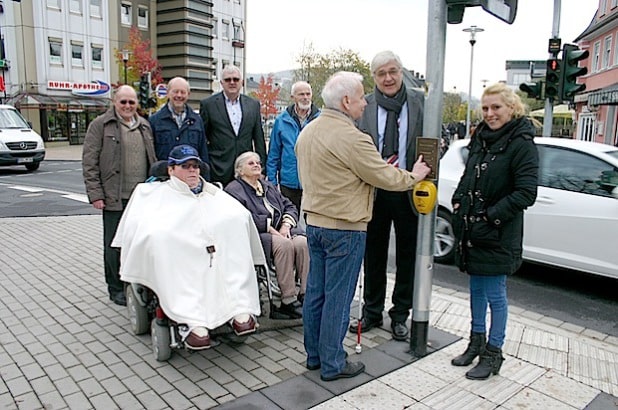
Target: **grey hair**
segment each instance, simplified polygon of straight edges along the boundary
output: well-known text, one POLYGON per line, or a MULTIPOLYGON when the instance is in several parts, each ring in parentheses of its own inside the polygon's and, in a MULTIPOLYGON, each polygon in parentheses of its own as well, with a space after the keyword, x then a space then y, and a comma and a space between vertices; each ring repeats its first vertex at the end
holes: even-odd
POLYGON ((359 83, 362 86, 363 75, 354 72, 340 71, 332 75, 325 84, 321 94, 324 104, 326 108, 335 109, 339 110, 343 108, 342 101, 345 96, 353 96, 357 93, 359 83))
POLYGON ((260 160, 260 156, 256 152, 250 151, 246 151, 238 156, 235 161, 234 166, 234 175, 237 179, 240 175, 240 172, 245 164, 251 157, 255 157, 258 161, 260 160))
POLYGON ((311 91, 312 91, 312 87, 311 86, 308 82, 304 81, 298 81, 294 83, 291 88, 291 94, 294 95, 295 93, 295 92, 299 86, 308 86, 310 90, 311 91))
POLYGON ((401 70, 403 65, 398 55, 393 52, 388 50, 377 53, 374 57, 370 65, 370 69, 373 76, 380 67, 391 62, 395 62, 401 70))
POLYGON ((234 65, 227 65, 223 68, 221 77, 222 77, 221 81, 223 81, 224 74, 229 73, 239 74, 238 75, 242 82, 243 78, 242 73, 239 67, 238 67, 234 65))

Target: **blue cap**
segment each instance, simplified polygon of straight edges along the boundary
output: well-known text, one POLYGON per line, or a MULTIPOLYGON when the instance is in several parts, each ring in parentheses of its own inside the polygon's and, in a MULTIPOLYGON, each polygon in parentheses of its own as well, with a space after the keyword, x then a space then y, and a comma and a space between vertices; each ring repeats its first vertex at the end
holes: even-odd
POLYGON ((182 164, 189 160, 197 160, 199 164, 202 162, 200 158, 197 150, 193 147, 189 145, 180 145, 173 148, 170 153, 168 159, 168 165, 177 165, 182 164))

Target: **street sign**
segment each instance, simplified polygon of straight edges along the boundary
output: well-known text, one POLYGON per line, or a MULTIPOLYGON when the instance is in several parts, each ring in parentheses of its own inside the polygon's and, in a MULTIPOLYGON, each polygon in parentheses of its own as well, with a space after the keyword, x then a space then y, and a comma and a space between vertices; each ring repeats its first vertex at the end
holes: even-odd
POLYGON ((158 84, 155 89, 155 93, 157 97, 157 98, 161 99, 166 98, 167 94, 167 86, 164 84, 158 84))

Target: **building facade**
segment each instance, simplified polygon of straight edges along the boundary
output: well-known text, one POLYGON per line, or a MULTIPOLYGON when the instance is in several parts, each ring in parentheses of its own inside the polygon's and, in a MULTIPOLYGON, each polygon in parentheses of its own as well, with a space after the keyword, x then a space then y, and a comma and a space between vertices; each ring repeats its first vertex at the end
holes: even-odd
POLYGON ((586 87, 586 92, 576 95, 575 100, 577 115, 577 122, 576 139, 594 141, 618 146, 618 0, 599 0, 599 7, 589 26, 574 40, 581 49, 589 51, 589 57, 579 65, 587 67, 589 73, 581 78, 586 87))
MULTIPOLYGON (((164 82, 175 76, 183 76, 190 81, 192 89, 190 104, 197 109, 200 100, 218 90, 218 77, 224 65, 236 64, 245 72, 244 36, 246 0, 41 0, 37 1, 0 1, 0 96, 2 102, 16 106, 46 141, 68 140, 72 143, 81 143, 90 122, 109 107, 113 88, 125 82, 126 76, 122 59, 117 58, 117 52, 127 48, 130 27, 137 27, 143 40, 149 40, 152 54, 160 62, 164 82)), ((133 76, 128 78, 130 83, 136 80, 133 76)))

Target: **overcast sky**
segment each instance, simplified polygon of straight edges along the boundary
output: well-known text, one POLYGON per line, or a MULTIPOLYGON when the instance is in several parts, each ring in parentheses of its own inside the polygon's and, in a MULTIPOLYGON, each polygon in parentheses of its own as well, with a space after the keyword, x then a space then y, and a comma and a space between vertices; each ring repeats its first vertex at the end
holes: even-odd
MULTIPOLYGON (((296 57, 311 43, 316 52, 325 53, 341 48, 357 51, 364 60, 370 61, 377 52, 389 49, 400 55, 405 67, 424 74, 426 70, 427 28, 427 8, 428 0, 247 0, 246 50, 247 54, 247 73, 265 73, 298 68, 296 57)), ((511 26, 483 11, 481 7, 466 8, 462 24, 448 25, 447 36, 444 88, 447 92, 456 89, 467 93, 469 80, 470 50, 470 35, 462 30, 473 25, 483 28, 484 32, 477 34, 477 41, 474 47, 474 62, 472 94, 478 98, 482 92, 482 79, 491 83, 506 79, 505 60, 544 60, 548 58, 547 46, 552 33, 554 0, 519 0, 517 18, 511 26)), ((598 0, 562 0, 559 36, 563 43, 571 42, 590 24, 598 5, 598 0)))

